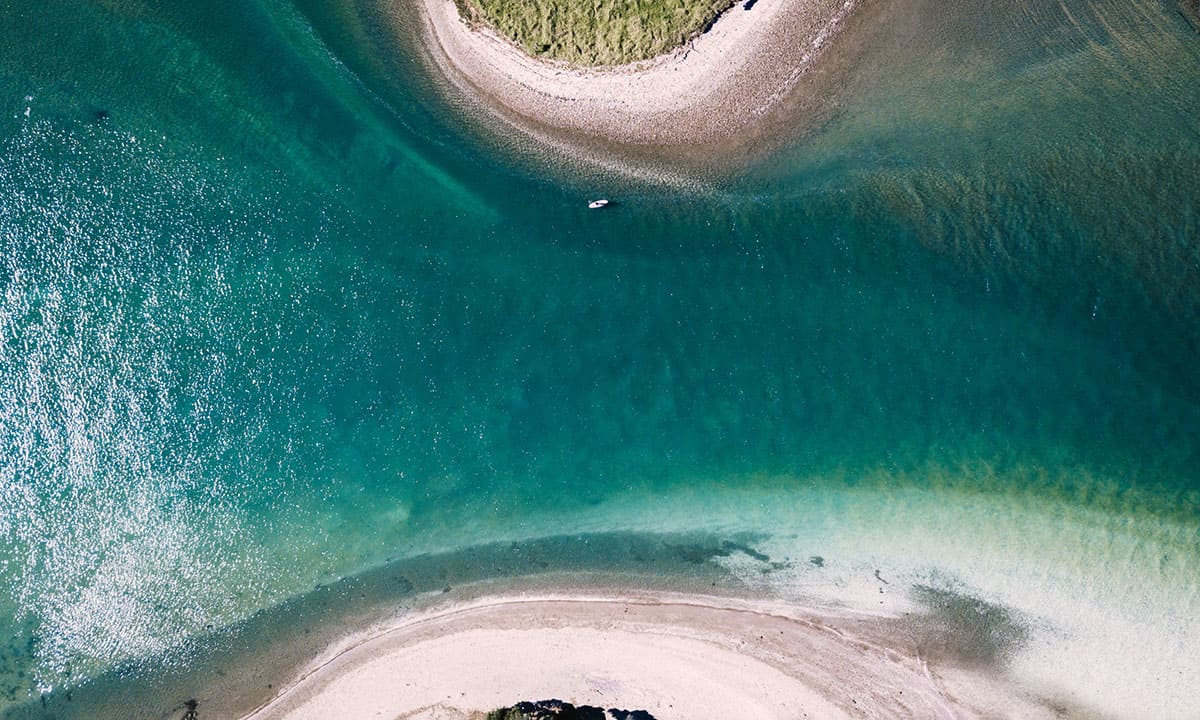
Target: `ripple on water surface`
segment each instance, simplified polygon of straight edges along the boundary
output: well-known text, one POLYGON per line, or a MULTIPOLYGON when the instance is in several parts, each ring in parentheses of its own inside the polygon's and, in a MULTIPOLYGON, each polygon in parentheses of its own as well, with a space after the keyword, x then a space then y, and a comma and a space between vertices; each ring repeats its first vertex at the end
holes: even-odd
MULTIPOLYGON (((938 9, 917 1, 853 20, 864 48, 838 48, 834 102, 819 128, 708 195, 610 181, 623 201, 604 214, 586 214, 572 180, 480 153, 482 142, 411 70, 393 85, 369 71, 372 50, 381 27, 335 3, 246 4, 244 44, 224 16, 114 2, 92 32, 31 32, 42 61, 0 43, 0 87, 18 110, 0 120, 0 559, 0 621, 14 641, 0 662, 8 701, 160 651, 185 667, 189 641, 289 596, 395 556, 553 534, 617 529, 749 533, 778 569, 736 550, 713 556, 748 588, 873 608, 879 601, 951 603, 937 592, 962 591, 1025 623, 1005 670, 1045 699, 1132 716, 1186 717, 1197 635, 1197 385, 1189 364, 1196 344, 1197 147, 1197 43, 1170 3, 985 3, 938 9), (142 42, 114 43, 145 62, 132 90, 79 59, 127 31, 142 42)), ((63 2, 30 21, 70 24, 63 2)))

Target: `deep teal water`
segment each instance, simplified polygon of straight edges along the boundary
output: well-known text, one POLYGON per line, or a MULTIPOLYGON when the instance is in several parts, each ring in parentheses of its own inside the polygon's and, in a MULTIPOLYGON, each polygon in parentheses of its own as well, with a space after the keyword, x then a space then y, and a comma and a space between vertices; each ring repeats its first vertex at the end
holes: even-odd
MULTIPOLYGON (((398 555, 593 528, 704 529, 747 493, 768 493, 784 506, 849 491, 885 506, 907 492, 1101 514, 1141 549, 1074 534, 1011 546, 1004 562, 1104 568, 1094 596, 1136 581, 1173 609, 1195 607, 1200 515, 1200 163, 1200 31, 1191 10, 1174 2, 932 3, 916 0, 863 9, 800 89, 769 147, 685 187, 620 178, 506 134, 430 73, 406 11, 368 2, 254 0, 235 5, 54 1, 0 3, 0 639, 0 696, 12 703, 148 655, 187 664, 189 642, 267 605, 398 555), (621 200, 610 213, 587 213, 580 200, 599 192, 621 200)), ((965 535, 1014 521, 987 505, 950 529, 965 535)), ((805 541, 818 551, 848 508, 831 501, 805 541)), ((755 530, 787 532, 769 513, 755 530)), ((880 553, 893 536, 881 515, 880 553)))

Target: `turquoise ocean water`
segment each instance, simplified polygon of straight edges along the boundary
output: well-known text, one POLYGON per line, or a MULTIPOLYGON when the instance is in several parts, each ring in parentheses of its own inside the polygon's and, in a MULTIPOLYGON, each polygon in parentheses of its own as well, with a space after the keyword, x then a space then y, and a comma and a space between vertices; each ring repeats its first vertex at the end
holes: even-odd
MULTIPOLYGON (((0 644, 0 704, 16 708, 114 671, 149 674, 194 662, 197 643, 236 642, 239 624, 259 611, 393 558, 576 533, 723 533, 750 538, 773 557, 810 558, 769 579, 776 592, 857 598, 875 593, 871 570, 988 599, 1058 638, 1015 658, 1007 672, 1080 715, 1190 717, 1200 625, 1200 98, 1200 20, 1189 2, 865 2, 757 146, 707 167, 686 162, 690 184, 628 179, 506 132, 438 78, 420 48, 410 7, 371 0, 245 0, 239 3, 159 3, 146 0, 0 0, 0 644), (1055 671, 1082 656, 1104 658, 1086 678, 1055 671), (601 193, 620 201, 610 212, 588 213, 582 201, 601 193)), ((718 559, 750 588, 769 581, 733 556, 718 559)))

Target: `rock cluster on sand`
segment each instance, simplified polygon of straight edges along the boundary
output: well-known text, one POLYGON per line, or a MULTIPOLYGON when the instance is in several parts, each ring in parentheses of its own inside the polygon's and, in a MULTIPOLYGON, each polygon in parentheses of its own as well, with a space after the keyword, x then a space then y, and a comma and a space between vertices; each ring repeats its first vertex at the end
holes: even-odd
POLYGON ((655 720, 653 716, 644 710, 628 710, 612 708, 607 709, 586 705, 576 706, 557 699, 530 702, 520 702, 515 705, 490 712, 487 716, 487 720, 655 720))

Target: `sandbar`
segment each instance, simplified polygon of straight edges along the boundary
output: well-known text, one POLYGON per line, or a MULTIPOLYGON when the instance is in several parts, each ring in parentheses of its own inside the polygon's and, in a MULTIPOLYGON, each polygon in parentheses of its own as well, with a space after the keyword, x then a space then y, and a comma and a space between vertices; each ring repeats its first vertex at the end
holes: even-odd
POLYGON ((570 595, 493 595, 430 609, 349 639, 328 653, 243 720, 294 720, 337 717, 421 718, 427 720, 474 719, 494 708, 525 700, 557 698, 577 704, 647 710, 660 720, 732 717, 751 719, 882 717, 936 719, 974 716, 976 712, 954 700, 923 660, 856 629, 853 619, 774 602, 666 593, 609 594, 583 592, 570 595))
POLYGON ((758 0, 749 6, 740 2, 720 16, 707 31, 678 49, 654 59, 615 67, 591 68, 534 58, 487 27, 467 25, 452 0, 420 0, 424 40, 436 65, 453 84, 484 103, 502 117, 526 129, 550 129, 621 144, 662 147, 707 145, 728 140, 765 117, 789 94, 856 6, 857 0, 758 0))

